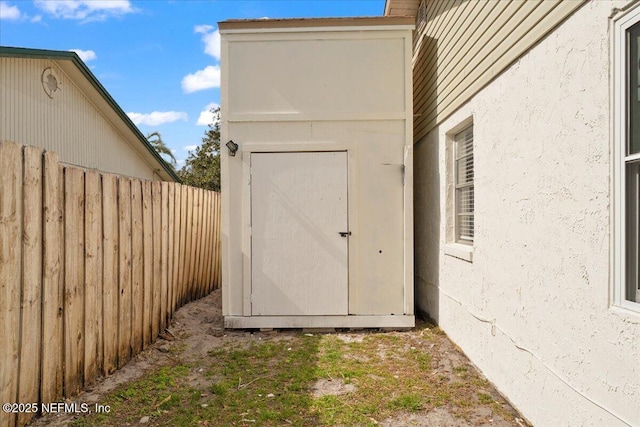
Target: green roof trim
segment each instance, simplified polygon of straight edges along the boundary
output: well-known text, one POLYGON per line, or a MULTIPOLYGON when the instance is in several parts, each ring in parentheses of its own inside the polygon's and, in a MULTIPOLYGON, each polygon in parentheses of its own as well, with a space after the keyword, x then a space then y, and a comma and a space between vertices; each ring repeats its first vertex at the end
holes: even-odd
POLYGON ((150 144, 146 138, 138 128, 121 108, 86 65, 75 52, 14 47, 0 46, 0 57, 34 58, 41 59, 64 60, 72 61, 79 70, 136 136, 147 150, 156 158, 163 168, 177 183, 182 182, 175 172, 150 144))

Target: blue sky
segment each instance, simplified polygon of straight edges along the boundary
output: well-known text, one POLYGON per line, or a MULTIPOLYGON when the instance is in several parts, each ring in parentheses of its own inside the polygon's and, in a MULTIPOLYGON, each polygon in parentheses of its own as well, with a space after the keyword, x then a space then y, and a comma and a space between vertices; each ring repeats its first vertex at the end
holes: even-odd
POLYGON ((265 18, 367 16, 379 16, 383 14, 385 0, 270 0, 252 1, 230 0, 194 1, 124 0, 0 0, 0 45, 59 50, 75 50, 124 111, 128 113, 144 134, 159 130, 181 165, 190 150, 200 143, 210 117, 207 112, 210 107, 219 104, 219 36, 216 23, 228 19, 265 18))

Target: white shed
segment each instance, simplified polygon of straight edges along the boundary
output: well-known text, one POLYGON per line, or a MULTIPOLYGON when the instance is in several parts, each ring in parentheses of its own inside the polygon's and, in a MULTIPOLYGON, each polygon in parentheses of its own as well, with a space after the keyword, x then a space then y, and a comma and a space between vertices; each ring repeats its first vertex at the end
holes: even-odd
POLYGON ((219 23, 222 40, 222 147, 223 312, 227 328, 322 327, 410 327, 414 325, 413 277, 412 132, 412 84, 411 63, 413 19, 400 17, 258 20, 236 20, 219 23))

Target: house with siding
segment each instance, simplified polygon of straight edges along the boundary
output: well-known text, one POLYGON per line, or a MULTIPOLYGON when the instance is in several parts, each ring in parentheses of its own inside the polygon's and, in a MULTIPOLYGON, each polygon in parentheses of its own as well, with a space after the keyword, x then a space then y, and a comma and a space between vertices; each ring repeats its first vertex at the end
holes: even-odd
POLYGON ((150 180, 179 181, 174 171, 165 163, 143 135, 75 52, 0 47, 0 139, 37 147, 58 153, 60 161, 65 164, 126 176, 150 180))
POLYGON ((385 16, 415 16, 413 51, 415 294, 417 310, 433 319, 471 360, 535 426, 640 426, 640 293, 639 282, 640 80, 640 2, 624 0, 560 1, 386 0, 385 16))

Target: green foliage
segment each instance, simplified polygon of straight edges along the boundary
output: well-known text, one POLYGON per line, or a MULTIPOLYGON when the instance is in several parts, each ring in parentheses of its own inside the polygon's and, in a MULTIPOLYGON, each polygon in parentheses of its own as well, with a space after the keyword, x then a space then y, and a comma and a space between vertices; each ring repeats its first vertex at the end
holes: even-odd
POLYGON ((176 159, 174 155, 162 139, 162 137, 160 133, 156 131, 149 134, 146 137, 148 141, 152 146, 161 156, 164 155, 168 156, 170 159, 170 161, 166 163, 169 164, 174 170, 176 165, 176 159))
POLYGON ((177 173, 183 184, 214 191, 220 191, 220 113, 219 108, 212 109, 214 120, 210 123, 200 146, 195 151, 190 152, 183 168, 177 173))

